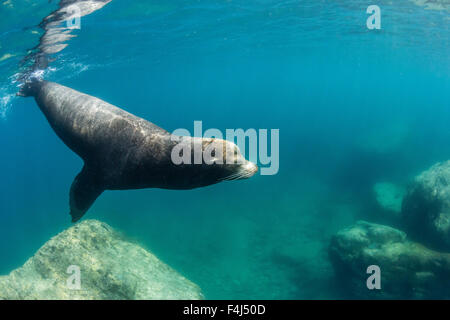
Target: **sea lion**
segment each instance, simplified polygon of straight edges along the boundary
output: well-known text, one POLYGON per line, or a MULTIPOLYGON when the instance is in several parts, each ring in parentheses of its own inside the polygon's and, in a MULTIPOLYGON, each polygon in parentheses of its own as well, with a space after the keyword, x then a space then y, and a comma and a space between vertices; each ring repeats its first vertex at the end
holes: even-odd
POLYGON ((67 146, 84 160, 84 167, 74 180, 70 190, 70 213, 74 223, 82 217, 104 190, 117 190, 151 188, 178 189, 189 189, 206 186, 225 180, 232 180, 248 178, 255 174, 258 169, 256 165, 244 159, 235 143, 219 139, 208 139, 192 137, 177 137, 152 123, 127 112, 102 100, 56 83, 34 79, 22 85, 19 96, 33 96, 54 131, 67 146), (193 159, 195 150, 203 151, 214 146, 215 150, 222 150, 216 156, 213 151, 211 156, 227 158, 214 164, 201 163, 201 164, 188 163, 175 164, 172 158, 172 150, 176 145, 178 149, 181 145, 190 146, 181 150, 190 150, 193 159))

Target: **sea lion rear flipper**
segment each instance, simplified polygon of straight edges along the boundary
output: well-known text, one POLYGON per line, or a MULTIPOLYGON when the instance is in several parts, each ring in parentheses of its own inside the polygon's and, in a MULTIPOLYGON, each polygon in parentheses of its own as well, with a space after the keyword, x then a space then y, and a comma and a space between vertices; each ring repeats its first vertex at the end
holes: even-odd
POLYGON ((95 171, 91 170, 85 165, 82 170, 73 181, 70 191, 70 214, 72 217, 72 222, 78 221, 88 210, 91 206, 104 190, 98 178, 95 173, 95 171))
POLYGON ((38 78, 33 77, 28 79, 20 86, 19 92, 15 95, 25 97, 31 96, 35 96, 38 94, 40 86, 45 82, 43 80, 38 78))

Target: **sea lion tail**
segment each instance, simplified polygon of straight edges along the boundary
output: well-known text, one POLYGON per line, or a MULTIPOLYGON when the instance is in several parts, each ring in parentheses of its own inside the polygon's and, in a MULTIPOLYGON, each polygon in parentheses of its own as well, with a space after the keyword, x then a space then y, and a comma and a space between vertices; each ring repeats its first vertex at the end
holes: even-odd
POLYGON ((26 97, 31 96, 36 96, 39 90, 39 88, 43 82, 43 80, 38 78, 30 78, 21 85, 19 91, 16 95, 26 97))

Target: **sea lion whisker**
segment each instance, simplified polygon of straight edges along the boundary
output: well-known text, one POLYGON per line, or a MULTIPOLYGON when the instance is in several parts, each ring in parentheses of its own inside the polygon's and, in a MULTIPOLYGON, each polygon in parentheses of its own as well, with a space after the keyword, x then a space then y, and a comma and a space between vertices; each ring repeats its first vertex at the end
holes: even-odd
POLYGON ((237 175, 238 177, 239 173, 235 173, 233 174, 232 174, 221 179, 221 180, 225 180, 229 181, 227 180, 233 180, 237 175))

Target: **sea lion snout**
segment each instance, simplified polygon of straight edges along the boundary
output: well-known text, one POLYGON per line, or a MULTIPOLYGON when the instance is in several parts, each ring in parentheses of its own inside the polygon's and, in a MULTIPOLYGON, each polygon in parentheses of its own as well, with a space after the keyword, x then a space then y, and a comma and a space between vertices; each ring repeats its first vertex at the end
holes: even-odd
POLYGON ((258 167, 255 163, 248 161, 242 166, 243 174, 241 179, 246 179, 251 177, 258 172, 258 167))
POLYGON ((246 160, 245 162, 234 169, 233 172, 222 179, 220 180, 238 180, 247 179, 253 176, 258 170, 258 166, 252 162, 246 160))

